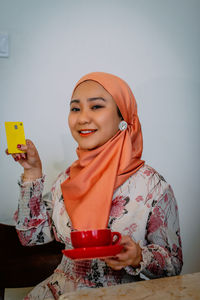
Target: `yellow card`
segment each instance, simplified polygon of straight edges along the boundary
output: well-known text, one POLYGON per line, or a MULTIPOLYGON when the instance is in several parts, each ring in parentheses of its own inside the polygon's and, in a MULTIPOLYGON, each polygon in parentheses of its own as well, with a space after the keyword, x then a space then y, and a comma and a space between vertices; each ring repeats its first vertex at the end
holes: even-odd
POLYGON ((22 151, 19 149, 17 147, 18 144, 26 144, 24 131, 23 122, 5 122, 6 135, 7 139, 8 153, 23 153, 26 151, 22 151))

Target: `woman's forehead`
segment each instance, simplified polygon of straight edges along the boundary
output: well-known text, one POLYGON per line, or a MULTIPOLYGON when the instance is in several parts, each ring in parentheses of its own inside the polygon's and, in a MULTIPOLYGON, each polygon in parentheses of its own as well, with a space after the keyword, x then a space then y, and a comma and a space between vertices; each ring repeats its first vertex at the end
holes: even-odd
POLYGON ((77 96, 81 96, 82 95, 90 97, 90 96, 94 97, 95 96, 101 96, 103 95, 109 98, 112 98, 111 94, 99 83, 93 80, 87 80, 82 82, 77 86, 76 86, 73 92, 72 97, 73 98, 77 96))

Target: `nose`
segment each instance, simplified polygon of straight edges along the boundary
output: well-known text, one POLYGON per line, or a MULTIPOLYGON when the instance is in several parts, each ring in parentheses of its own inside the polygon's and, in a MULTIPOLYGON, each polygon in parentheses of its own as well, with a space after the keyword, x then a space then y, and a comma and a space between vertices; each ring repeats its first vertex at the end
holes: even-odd
POLYGON ((90 116, 88 112, 88 111, 85 110, 81 110, 78 117, 78 123, 81 124, 86 124, 90 123, 90 116))

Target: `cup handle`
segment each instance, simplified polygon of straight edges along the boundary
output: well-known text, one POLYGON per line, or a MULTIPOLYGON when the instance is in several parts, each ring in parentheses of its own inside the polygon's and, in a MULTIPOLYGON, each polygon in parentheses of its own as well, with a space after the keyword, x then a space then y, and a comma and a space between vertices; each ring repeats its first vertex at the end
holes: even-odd
POLYGON ((118 244, 120 243, 121 239, 121 233, 117 232, 111 232, 112 239, 112 243, 113 245, 118 244), (113 241, 114 236, 115 237, 117 237, 115 241, 113 241))

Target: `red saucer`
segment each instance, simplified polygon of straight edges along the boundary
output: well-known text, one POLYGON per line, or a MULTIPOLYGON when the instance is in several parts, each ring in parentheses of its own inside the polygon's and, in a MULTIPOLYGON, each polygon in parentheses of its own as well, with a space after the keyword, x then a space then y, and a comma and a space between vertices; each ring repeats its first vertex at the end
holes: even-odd
POLYGON ((87 259, 102 258, 114 256, 120 252, 123 247, 123 246, 118 244, 116 245, 107 246, 99 247, 81 248, 72 249, 68 250, 62 250, 62 253, 66 256, 70 258, 75 260, 75 259, 79 260, 83 259, 87 259))

